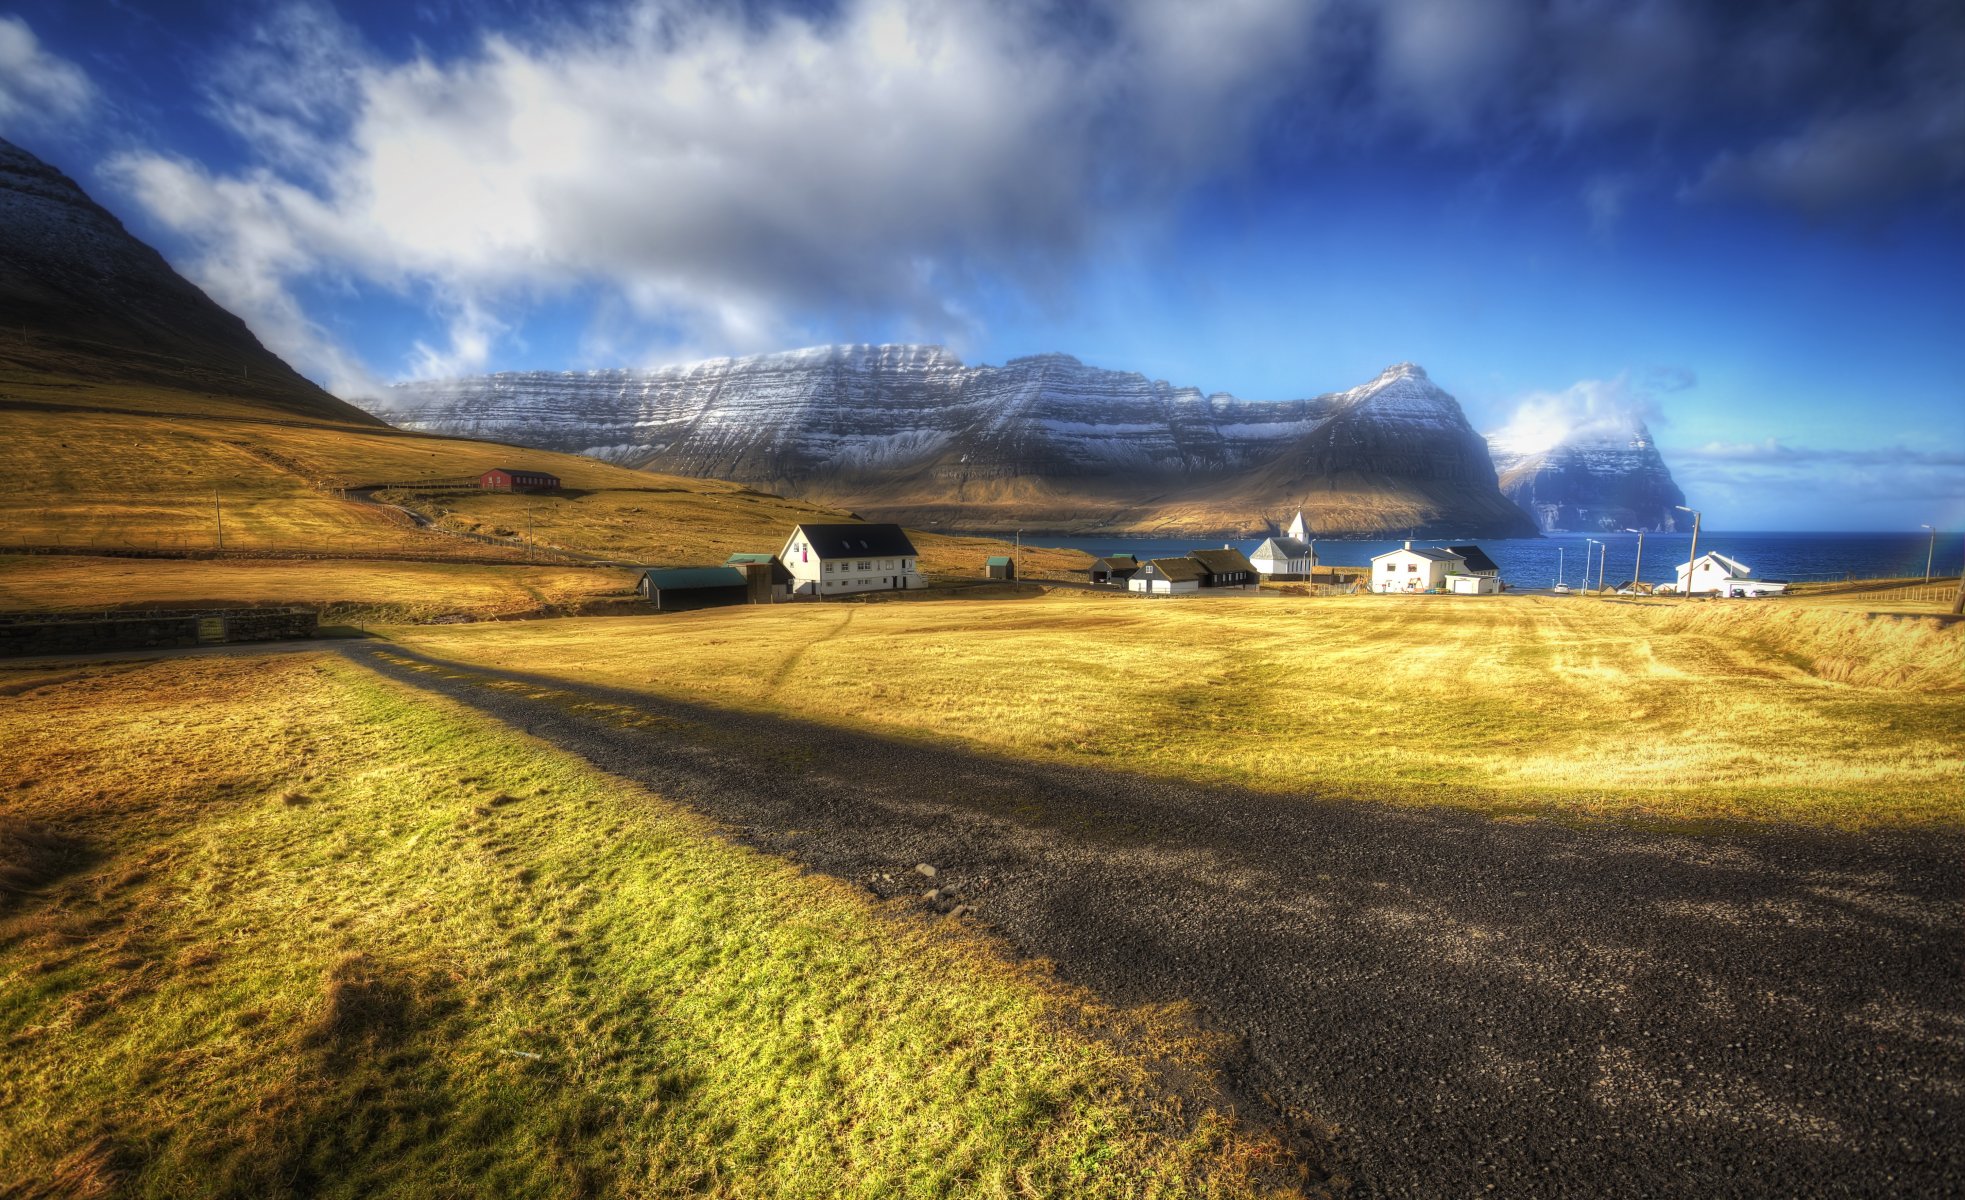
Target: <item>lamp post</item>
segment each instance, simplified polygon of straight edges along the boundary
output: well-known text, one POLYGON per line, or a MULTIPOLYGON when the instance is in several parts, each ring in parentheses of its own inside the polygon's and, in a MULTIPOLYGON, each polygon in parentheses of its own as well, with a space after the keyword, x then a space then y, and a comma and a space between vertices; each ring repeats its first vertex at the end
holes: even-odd
POLYGON ((1697 556, 1696 552, 1702 516, 1701 512, 1682 505, 1676 505, 1675 509, 1692 513, 1695 518, 1687 567, 1687 577, 1685 583, 1685 596, 1689 599, 1693 594, 1693 572, 1697 556))
MULTIPOLYGON (((1586 560, 1581 582, 1584 589, 1588 590, 1588 570, 1591 552, 1589 546, 1595 546, 1607 552, 1607 548, 1604 543, 1592 538, 1586 538, 1586 560)), ((1600 569, 1600 582, 1601 580, 1601 567, 1600 569)))
POLYGON ((1935 547, 1936 529, 1934 525, 1921 523, 1920 528, 1930 530, 1930 539, 1927 551, 1927 562, 1925 580, 1927 584, 1931 582, 1935 547))
POLYGON ((1642 555, 1645 531, 1628 528, 1624 531, 1638 534, 1637 560, 1634 566, 1633 580, 1634 590, 1641 582, 1641 573, 1642 555))

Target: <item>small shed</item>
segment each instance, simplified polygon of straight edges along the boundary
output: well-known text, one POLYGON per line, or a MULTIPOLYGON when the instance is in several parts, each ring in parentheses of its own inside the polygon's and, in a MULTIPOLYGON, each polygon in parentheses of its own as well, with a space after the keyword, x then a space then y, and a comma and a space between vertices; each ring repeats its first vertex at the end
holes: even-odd
POLYGON ((769 553, 740 552, 731 554, 726 560, 725 565, 745 572, 752 585, 752 603, 777 602, 791 597, 792 574, 777 555, 769 553))
POLYGON ((751 582, 745 571, 733 566, 716 567, 656 568, 644 571, 636 589, 660 611, 675 611, 749 603, 751 599, 751 582))
POLYGON ((1089 570, 1090 583, 1097 586, 1124 586, 1140 569, 1141 564, 1135 554, 1126 553, 1111 555, 1096 559, 1089 570))
POLYGON ((985 565, 985 574, 987 578, 1001 580, 1012 580, 1016 578, 1015 562, 1011 556, 989 556, 985 565))
POLYGON ((561 485, 557 476, 545 472, 503 468, 492 468, 478 476, 478 488, 486 490, 524 491, 557 490, 561 485))
POLYGON ((1449 573, 1444 579, 1448 593, 1459 595, 1471 595, 1498 594, 1500 589, 1498 577, 1493 575, 1472 573, 1467 571, 1449 573))

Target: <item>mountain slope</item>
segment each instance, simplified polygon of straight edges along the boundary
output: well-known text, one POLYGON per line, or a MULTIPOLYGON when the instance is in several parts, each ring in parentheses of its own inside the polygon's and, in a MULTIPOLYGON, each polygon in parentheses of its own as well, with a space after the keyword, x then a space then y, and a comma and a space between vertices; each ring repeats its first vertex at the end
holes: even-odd
POLYGON ((49 368, 104 380, 175 384, 251 399, 253 403, 296 415, 362 425, 377 424, 372 417, 311 384, 259 343, 243 322, 175 272, 156 250, 138 240, 66 175, 12 143, 0 138, 0 362, 20 368, 49 368))
POLYGON ((1063 531, 1225 533, 1259 532, 1302 504, 1321 533, 1372 533, 1416 527, 1479 535, 1533 534, 1533 526, 1500 494, 1486 445, 1452 397, 1407 363, 1350 392, 1299 400, 1252 402, 1086 365, 1061 353, 1014 359, 1001 366, 968 366, 939 346, 852 344, 644 370, 528 372, 400 385, 366 407, 398 427, 455 435, 488 436, 677 474, 726 478, 894 520, 949 529, 1045 528, 1063 531))
POLYGON ((1490 450, 1500 476, 1501 490, 1547 532, 1590 532, 1631 528, 1652 531, 1671 531, 1677 528, 1676 505, 1685 504, 1684 494, 1673 479, 1645 424, 1633 415, 1600 419, 1550 445, 1519 441, 1505 431, 1489 437, 1490 450))

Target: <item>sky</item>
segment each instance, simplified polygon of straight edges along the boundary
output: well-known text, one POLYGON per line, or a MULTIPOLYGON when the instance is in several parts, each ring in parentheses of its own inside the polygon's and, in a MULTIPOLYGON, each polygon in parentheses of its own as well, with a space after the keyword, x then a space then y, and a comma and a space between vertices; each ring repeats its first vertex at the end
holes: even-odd
POLYGON ((1481 428, 1532 443, 1640 417, 1709 526, 1728 530, 1965 527, 1965 7, 1954 0, 1213 0, 841 0, 829 4, 504 0, 0 0, 0 133, 63 169, 299 369, 353 399, 400 380, 504 370, 644 366, 837 342, 936 341, 976 364, 1047 352, 1257 400, 1349 389, 1396 362, 1420 362, 1481 428))

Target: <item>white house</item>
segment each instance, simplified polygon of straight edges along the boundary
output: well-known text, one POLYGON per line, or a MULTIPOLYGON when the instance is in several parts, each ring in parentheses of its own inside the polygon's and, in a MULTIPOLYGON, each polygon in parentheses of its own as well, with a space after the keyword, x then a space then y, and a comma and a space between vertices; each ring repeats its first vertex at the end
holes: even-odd
POLYGON ((1163 595, 1199 592, 1206 571, 1201 563, 1192 558, 1180 557, 1156 559, 1143 564, 1127 582, 1128 591, 1163 595))
POLYGON ((1679 594, 1713 593, 1728 597, 1755 597, 1783 593, 1788 586, 1786 581, 1754 579, 1750 567, 1719 552, 1707 552, 1692 563, 1690 573, 1687 564, 1679 564, 1676 569, 1677 581, 1676 589, 1679 594), (1688 593, 1688 573, 1690 577, 1690 588, 1688 593))
POLYGON ((1466 574, 1466 562, 1462 556, 1449 550, 1438 548, 1414 548, 1408 540, 1403 548, 1373 557, 1371 561, 1371 591, 1381 593, 1426 591, 1443 588, 1447 577, 1452 574, 1466 574))
POLYGON ((1248 558, 1258 573, 1267 579, 1286 580, 1308 579, 1317 567, 1317 556, 1313 545, 1288 535, 1268 538, 1248 558))
POLYGON ((791 591, 794 596, 830 596, 889 590, 921 589, 926 583, 919 571, 917 551, 898 524, 841 523, 837 524, 803 524, 795 526, 778 557, 792 576, 791 591))

